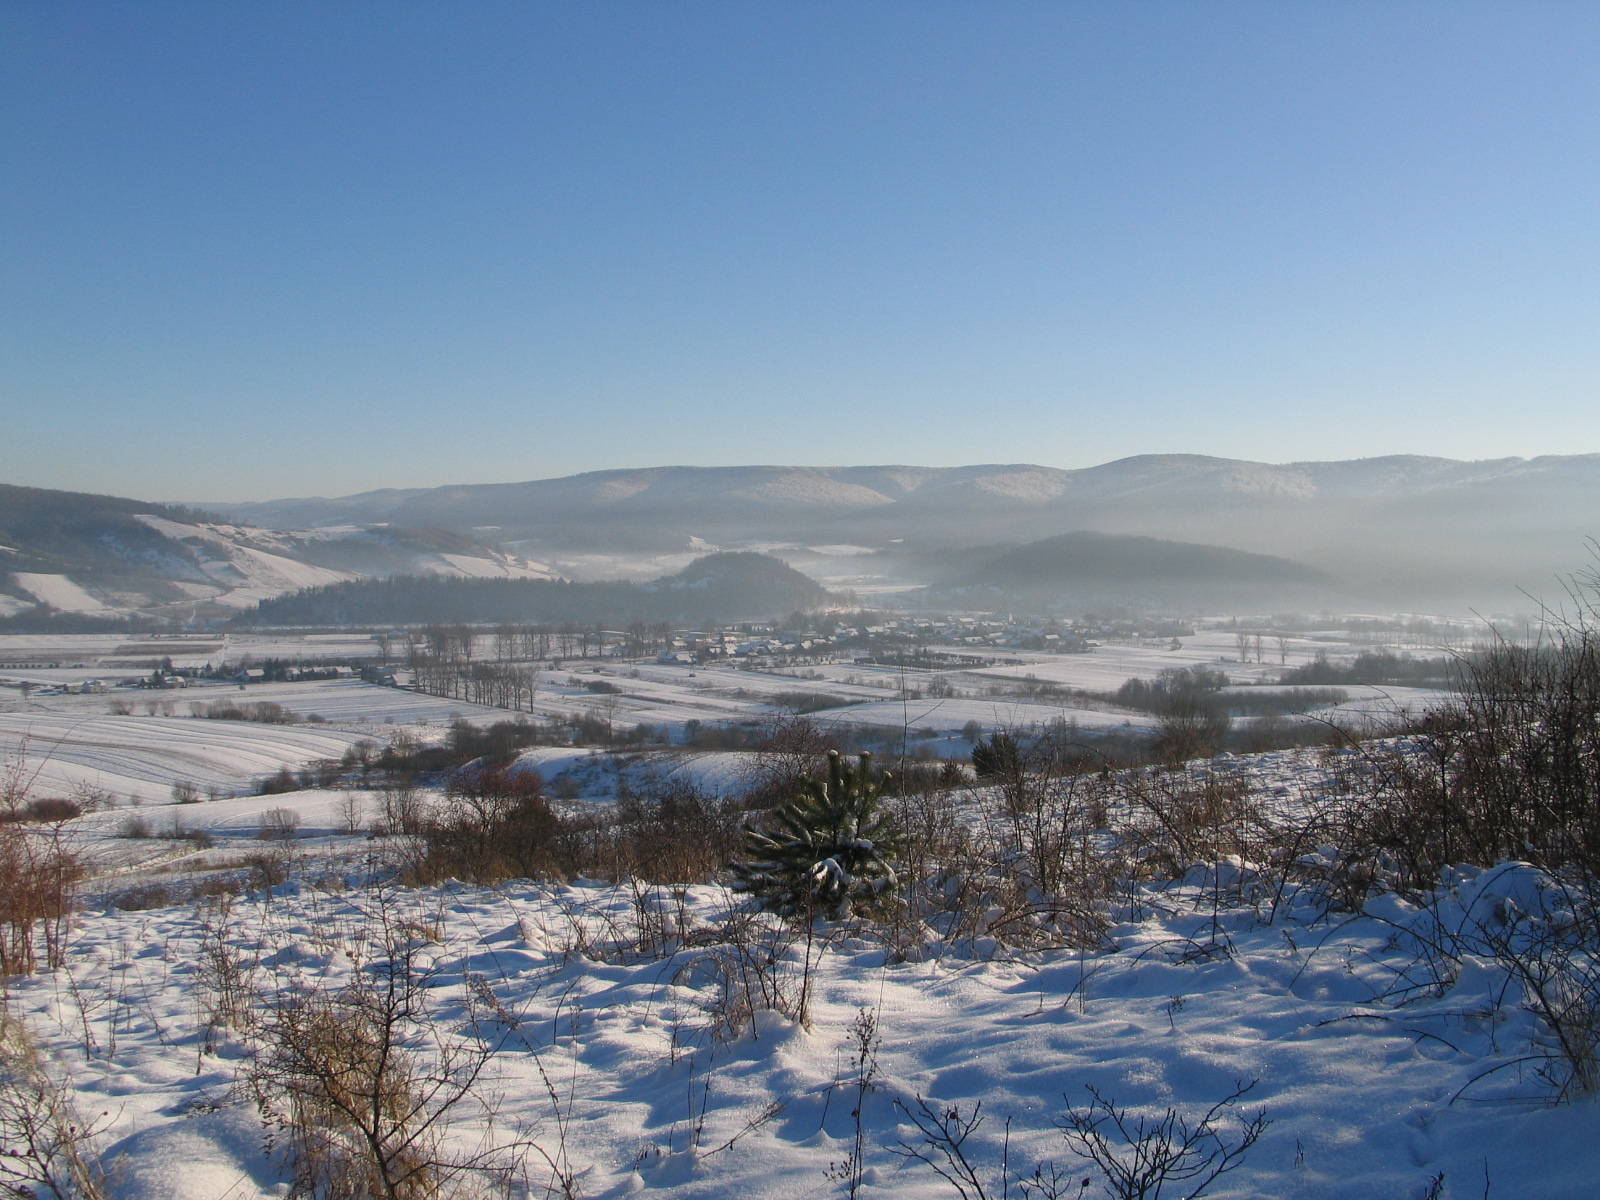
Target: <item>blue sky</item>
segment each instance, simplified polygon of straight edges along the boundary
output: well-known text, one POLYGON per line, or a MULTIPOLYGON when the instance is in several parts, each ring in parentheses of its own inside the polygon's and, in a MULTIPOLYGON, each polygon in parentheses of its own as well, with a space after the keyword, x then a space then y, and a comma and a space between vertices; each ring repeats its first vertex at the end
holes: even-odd
POLYGON ((1531 4, 1200 3, 50 4, 0 6, 0 481, 162 498, 228 500, 545 477, 584 470, 666 464, 1035 462, 1071 468, 1139 453, 1191 452, 1276 461, 1419 453, 1468 458, 1600 451, 1600 6, 1531 4))

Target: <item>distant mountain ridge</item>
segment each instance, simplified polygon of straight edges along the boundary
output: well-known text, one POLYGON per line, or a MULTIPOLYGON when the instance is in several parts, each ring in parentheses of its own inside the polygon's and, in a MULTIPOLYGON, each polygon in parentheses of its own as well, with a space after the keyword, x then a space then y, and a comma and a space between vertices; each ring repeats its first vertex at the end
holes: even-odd
POLYGON ((1519 588, 1548 592, 1559 574, 1585 565, 1584 540, 1600 532, 1600 453, 1468 461, 1412 455, 1274 464, 1196 455, 1142 455, 1073 471, 1036 465, 801 467, 666 467, 605 471, 528 482, 378 491, 332 499, 300 499, 225 506, 234 515, 263 525, 389 522, 450 529, 520 552, 636 551, 655 555, 686 549, 696 537, 731 546, 762 541, 935 549, 1034 540, 1080 531, 1150 536, 1284 556, 1333 572, 1374 602, 1416 604, 1515 599, 1519 588))
POLYGON ((459 526, 491 519, 503 523, 574 512, 623 511, 640 515, 696 513, 716 504, 726 518, 741 509, 829 512, 873 511, 900 504, 933 509, 991 503, 1032 508, 1111 498, 1170 497, 1190 493, 1303 500, 1383 496, 1531 476, 1577 467, 1600 473, 1600 454, 1470 462, 1406 455, 1341 461, 1268 464, 1195 455, 1143 455, 1088 468, 1064 469, 1022 464, 935 468, 910 466, 812 467, 779 466, 707 467, 678 466, 600 471, 520 483, 457 485, 428 489, 388 489, 336 498, 303 498, 217 506, 262 526, 301 527, 354 520, 459 526))
MULTIPOLYGON (((1325 573, 1340 604, 1431 610, 1529 610, 1529 595, 1561 597, 1561 575, 1593 566, 1585 540, 1600 534, 1600 454, 1465 461, 1415 456, 1270 464, 1194 455, 1145 455, 1073 471, 1033 465, 801 467, 667 467, 605 471, 520 483, 387 490, 343 497, 225 506, 226 516, 145 501, 0 485, 0 615, 50 610, 89 614, 146 613, 171 619, 214 618, 301 588, 400 575, 492 578, 652 579, 672 574, 708 551, 752 549, 777 553, 830 587, 865 595, 942 585, 974 562, 1002 571, 1006 549, 1070 535, 1097 534, 1161 540, 1172 571, 1185 555, 1172 542, 1287 559, 1325 573)), ((1222 593, 1171 577, 1141 599, 1222 593)), ((1019 581, 990 581, 986 585, 1018 595, 1019 581)), ((1321 585, 1277 581, 1299 596, 1321 585)))
POLYGON ((136 612, 174 617, 219 616, 285 592, 365 577, 404 574, 432 574, 467 577, 551 578, 555 573, 537 563, 499 551, 453 531, 380 527, 325 527, 309 531, 285 531, 232 524, 217 514, 117 497, 0 485, 0 617, 44 609, 107 617, 136 612))

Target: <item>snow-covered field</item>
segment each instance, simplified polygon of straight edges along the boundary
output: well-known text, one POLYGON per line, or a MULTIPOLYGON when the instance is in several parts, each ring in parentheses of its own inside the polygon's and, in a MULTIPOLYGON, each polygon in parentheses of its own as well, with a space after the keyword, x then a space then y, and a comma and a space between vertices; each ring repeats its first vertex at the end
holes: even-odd
MULTIPOLYGON (((1419 1198, 1442 1172, 1443 1196, 1554 1200, 1591 1196, 1600 1158, 1592 1100, 1554 1108, 1526 1056, 1539 1034, 1497 972, 1480 964, 1441 992, 1401 1006, 1388 996, 1412 959, 1396 930, 1416 914, 1390 900, 1373 916, 1331 921, 1291 902, 1271 921, 1244 905, 1213 910, 1211 896, 1192 888, 1149 889, 1112 933, 1115 950, 989 956, 933 941, 918 961, 897 961, 869 927, 834 933, 825 949, 756 931, 748 961, 717 932, 739 901, 713 886, 644 895, 597 884, 543 885, 523 881, 498 888, 320 890, 300 883, 221 904, 86 913, 75 925, 67 967, 11 983, 11 1003, 68 1073, 82 1113, 98 1117, 97 1145, 117 1168, 117 1200, 251 1200, 288 1194, 289 1178, 238 1078, 248 1063, 249 1036, 212 1023, 205 965, 223 951, 241 966, 259 1013, 291 991, 330 998, 373 953, 382 926, 421 974, 417 1001, 444 1042, 488 1054, 475 1094, 449 1114, 446 1144, 464 1150, 531 1139, 519 1158, 528 1195, 550 1195, 552 1161, 592 1200, 650 1190, 691 1197, 780 1198, 846 1194, 836 1173, 855 1145, 860 1013, 872 1017, 871 1084, 860 1098, 863 1196, 955 1197, 929 1169, 895 1154, 921 1137, 908 1118, 925 1099, 936 1114, 984 1115, 963 1149, 994 1198, 1003 1154, 1019 1175, 1052 1160, 1072 1182, 1060 1195, 1105 1196, 1053 1125, 1069 1104, 1084 1107, 1091 1087, 1143 1117, 1173 1108, 1191 1121, 1242 1084, 1254 1084, 1236 1108, 1271 1121, 1257 1144, 1208 1194, 1216 1197, 1419 1198), (735 984, 760 962, 789 1012, 742 1008, 735 984), (687 945, 639 942, 641 911, 700 932, 687 945)), ((1527 884, 1518 876, 1465 879, 1459 886, 1492 897, 1527 884)), ((301 879, 338 876, 337 863, 306 861, 301 879)))
MULTIPOLYGON (((337 999, 362 965, 401 950, 420 969, 418 1067, 439 1043, 486 1055, 483 1078, 445 1121, 444 1144, 466 1153, 501 1145, 528 1195, 560 1194, 552 1164, 589 1200, 648 1192, 744 1200, 844 1193, 861 1113, 859 1196, 956 1197, 933 1170, 896 1152, 922 1143, 913 1114, 984 1116, 963 1147, 991 1199, 1022 1193, 999 1179, 1003 1160, 1020 1177, 1051 1161, 1063 1172, 1060 1197, 1107 1196, 1055 1123, 1098 1093, 1146 1118, 1172 1109, 1192 1121, 1241 1085, 1253 1085, 1231 1112, 1269 1118, 1260 1140, 1209 1197, 1561 1199, 1592 1196, 1600 1164, 1593 1100, 1550 1106, 1548 1036, 1492 961, 1465 961, 1457 977, 1399 996, 1418 966, 1407 928, 1424 916, 1390 897, 1357 914, 1327 914, 1317 896, 1290 891, 1274 906, 1208 887, 1203 871, 1178 884, 1137 887, 1110 912, 1109 944, 1097 950, 1012 950, 984 935, 947 941, 935 923, 913 938, 864 926, 833 929, 813 947, 764 918, 748 924, 741 900, 716 885, 638 889, 586 881, 398 889, 383 866, 384 842, 356 832, 378 816, 376 794, 340 788, 167 804, 174 779, 223 792, 248 792, 261 777, 396 735, 435 738, 456 714, 483 723, 513 715, 350 680, 127 693, 173 707, 169 716, 107 712, 119 695, 37 695, 0 714, 0 745, 45 795, 104 788, 123 804, 67 823, 64 834, 92 865, 91 904, 75 918, 65 966, 7 982, 10 1006, 49 1050, 115 1173, 115 1200, 252 1200, 290 1194, 288 1167, 241 1082, 260 1032, 213 1022, 216 956, 238 963, 258 1017, 291 993, 337 999), (282 847, 292 882, 228 899, 175 901, 195 878, 240 875, 271 846, 256 835, 274 809, 294 812, 299 836, 282 847), (186 717, 189 704, 225 699, 274 701, 327 724, 269 725, 186 717), (859 1090, 862 1014, 871 1016, 870 1087, 859 1090), (171 889, 142 912, 116 908, 118 896, 171 889)), ((538 705, 555 714, 586 707, 657 724, 760 716, 782 691, 824 691, 855 703, 813 715, 919 729, 1022 724, 1051 717, 1135 724, 1141 717, 988 696, 900 700, 897 672, 850 664, 787 672, 621 665, 546 674, 538 705), (613 696, 584 689, 596 677, 624 690, 613 696)), ((594 800, 675 778, 725 793, 750 783, 749 753, 536 747, 518 758, 562 795, 594 800)), ((1105 666, 1092 655, 1034 655, 1012 674, 1100 689, 1174 664, 1175 651, 1129 646, 1105 666)), ((1326 765, 1312 752, 1216 759, 1280 805, 1321 787, 1326 765)), ((1529 872, 1460 873, 1441 896, 1446 912, 1527 903, 1529 872)), ((1349 707, 1430 699, 1395 689, 1350 689, 1349 707)), ((955 686, 1000 675, 951 673, 955 686)))
MULTIPOLYGON (((0 668, 0 761, 19 760, 45 794, 70 795, 93 789, 145 804, 163 801, 179 780, 211 793, 245 793, 284 767, 298 769, 315 759, 338 758, 357 741, 385 744, 398 735, 431 741, 456 718, 482 725, 515 718, 517 714, 353 679, 238 685, 210 681, 170 692, 121 686, 148 673, 116 666, 160 652, 181 667, 226 661, 369 656, 375 647, 368 635, 220 635, 130 639, 107 635, 13 635, 0 639, 0 661, 28 664, 0 668), (281 726, 194 719, 190 714, 218 701, 273 704, 322 723, 281 726), (63 694, 62 688, 95 679, 110 685, 104 694, 63 694)), ((730 663, 689 668, 647 662, 569 662, 564 670, 545 669, 527 717, 562 720, 579 711, 621 727, 648 725, 681 742, 691 722, 752 724, 788 712, 796 697, 819 695, 839 704, 809 714, 815 724, 867 726, 908 734, 918 749, 962 759, 969 749, 962 731, 1071 722, 1085 735, 1146 731, 1154 719, 1113 705, 1016 695, 1034 682, 1109 692, 1129 677, 1151 678, 1171 666, 1214 664, 1246 687, 1322 650, 1354 651, 1352 644, 1294 640, 1284 648, 1282 664, 1227 662, 1234 635, 1212 630, 1183 640, 1177 651, 1167 641, 1104 645, 1087 654, 1016 652, 1020 665, 930 673, 844 660, 777 669, 730 663), (941 698, 914 696, 937 679, 956 694, 941 698)), ((623 764, 590 750, 551 751, 541 770, 549 781, 563 774, 579 796, 598 800, 614 794, 620 779, 676 773, 725 792, 744 768, 714 767, 708 755, 637 754, 623 764)), ((1348 688, 1343 717, 1377 717, 1432 704, 1438 693, 1401 688, 1348 688)))
POLYGON ((323 634, 228 633, 218 632, 202 634, 0 634, 0 663, 44 667, 54 664, 64 669, 80 667, 94 671, 140 670, 129 662, 144 663, 170 657, 174 667, 203 667, 224 662, 238 664, 246 660, 281 659, 292 663, 312 659, 363 659, 375 657, 377 646, 370 634, 359 632, 323 634))
POLYGON ((1177 640, 1180 648, 1172 649, 1169 638, 1105 642, 1088 653, 1050 655, 1029 652, 1017 656, 1032 660, 1021 666, 996 666, 977 673, 996 678, 1028 678, 1091 691, 1113 691, 1128 678, 1154 678, 1162 669, 1199 666, 1215 667, 1239 683, 1275 682, 1281 672, 1310 661, 1320 652, 1331 654, 1353 653, 1356 648, 1346 642, 1297 637, 1286 638, 1282 651, 1272 638, 1263 646, 1264 661, 1241 661, 1235 633, 1210 628, 1177 640))
POLYGON ((23 714, 0 714, 0 759, 17 763, 35 795, 72 795, 84 789, 102 790, 124 801, 166 802, 174 783, 181 780, 226 793, 251 789, 256 781, 286 766, 296 769, 315 759, 339 759, 350 746, 365 739, 362 733, 311 725, 294 726, 184 718, 86 715, 42 712, 23 714))
POLYGON ((12 575, 14 582, 40 602, 65 612, 104 613, 106 606, 65 575, 17 572, 12 575))

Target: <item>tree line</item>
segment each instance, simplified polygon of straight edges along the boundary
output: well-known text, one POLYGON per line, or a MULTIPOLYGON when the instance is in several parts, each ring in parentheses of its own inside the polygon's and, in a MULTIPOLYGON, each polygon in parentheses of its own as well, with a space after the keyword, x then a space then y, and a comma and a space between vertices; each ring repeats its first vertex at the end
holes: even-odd
POLYGON ((402 576, 341 582, 268 599, 235 620, 242 625, 412 625, 449 621, 489 624, 530 621, 592 623, 598 620, 614 626, 665 621, 691 624, 762 617, 818 605, 829 595, 815 582, 776 559, 759 554, 739 552, 707 555, 676 575, 646 584, 532 579, 469 579, 433 576, 402 576))

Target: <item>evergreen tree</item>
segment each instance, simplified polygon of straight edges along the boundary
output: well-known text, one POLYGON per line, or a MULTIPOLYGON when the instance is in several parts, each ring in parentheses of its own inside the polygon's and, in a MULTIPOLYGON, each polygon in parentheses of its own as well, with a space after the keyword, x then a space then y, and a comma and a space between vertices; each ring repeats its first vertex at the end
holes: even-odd
POLYGON ((972 747, 971 758, 975 772, 980 779, 1013 779, 1021 774, 1022 765, 1020 748, 1014 738, 1008 733, 1002 730, 996 732, 987 739, 978 742, 972 747))
POLYGON ((771 834, 746 826, 746 846, 754 861, 731 863, 735 889, 753 895, 769 910, 785 916, 820 913, 832 919, 845 919, 858 910, 872 907, 898 881, 892 861, 904 841, 879 805, 890 778, 872 779, 872 755, 863 753, 854 769, 835 751, 829 751, 827 779, 802 781, 799 796, 775 811, 778 827, 771 834))

